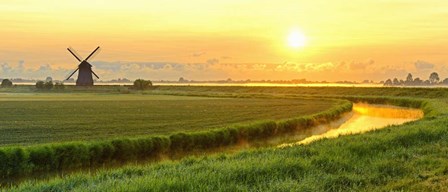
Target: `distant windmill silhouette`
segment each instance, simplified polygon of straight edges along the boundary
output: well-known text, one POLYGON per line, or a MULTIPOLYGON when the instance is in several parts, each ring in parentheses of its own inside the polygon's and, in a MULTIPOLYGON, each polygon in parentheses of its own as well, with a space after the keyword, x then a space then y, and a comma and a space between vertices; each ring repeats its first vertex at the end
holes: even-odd
POLYGON ((69 80, 79 69, 77 81, 76 82, 76 86, 93 86, 93 79, 92 74, 96 76, 95 77, 99 79, 99 77, 94 73, 92 69, 92 64, 88 63, 88 59, 89 59, 98 53, 98 52, 100 48, 99 45, 87 58, 83 60, 72 47, 66 49, 80 62, 80 63, 75 71, 69 75, 69 77, 65 80, 69 80))

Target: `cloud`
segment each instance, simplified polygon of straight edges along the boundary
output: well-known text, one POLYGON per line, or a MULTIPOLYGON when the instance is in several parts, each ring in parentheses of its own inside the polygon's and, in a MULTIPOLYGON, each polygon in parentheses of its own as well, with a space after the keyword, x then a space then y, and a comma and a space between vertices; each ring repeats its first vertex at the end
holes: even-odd
POLYGON ((316 72, 332 70, 338 67, 339 66, 331 62, 321 63, 294 63, 286 62, 282 64, 276 66, 275 71, 287 71, 306 72, 316 72))
POLYGON ((12 69, 12 67, 7 63, 3 63, 1 66, 1 71, 4 73, 9 73, 12 69))
POLYGON ((365 70, 372 66, 375 62, 373 59, 369 59, 365 61, 353 61, 349 63, 349 68, 352 70, 365 70))
POLYGON ((24 60, 20 60, 18 66, 18 68, 23 70, 25 67, 24 65, 25 61, 24 60))
POLYGON ((197 52, 192 54, 193 57, 199 57, 206 54, 207 53, 203 51, 201 52, 197 52))
MULTIPOLYGON (((345 61, 339 62, 334 62, 306 63, 285 62, 276 66, 273 71, 284 71, 307 72, 351 72, 355 71, 359 73, 359 72, 369 70, 376 70, 378 67, 375 66, 375 62, 372 58, 365 61, 353 61, 349 62, 345 61)), ((269 65, 264 67, 267 68, 269 65)))
POLYGON ((418 60, 420 61, 416 61, 414 64, 414 65, 417 70, 428 70, 433 69, 435 65, 431 63, 424 61, 418 60))
MULTIPOLYGON (((196 80, 214 80, 231 78, 234 79, 288 79, 300 77, 312 80, 343 80, 366 79, 375 79, 392 76, 396 76, 400 77, 409 72, 408 68, 413 66, 408 64, 403 66, 391 65, 377 65, 373 59, 357 62, 353 61, 308 63, 289 62, 279 63, 238 63, 224 62, 221 57, 218 58, 211 58, 199 63, 161 62, 138 62, 118 61, 114 62, 106 61, 95 61, 91 63, 95 72, 103 80, 122 78, 134 79, 141 78, 155 80, 176 80, 180 77, 196 80)), ((59 67, 53 64, 45 64, 41 65, 37 68, 33 68, 23 61, 20 61, 14 64, 0 63, 0 77, 5 78, 17 78, 44 79, 49 76, 56 80, 61 80, 65 78, 74 70, 73 66, 66 68, 59 67)), ((437 68, 435 66, 426 62, 419 62, 416 66, 430 67, 437 68)), ((74 79, 78 76, 75 74, 74 79)))
POLYGON ((211 58, 213 59, 208 59, 206 62, 207 64, 212 65, 219 64, 220 60, 215 58, 211 58))
POLYGON ((251 64, 253 65, 249 65, 249 69, 258 71, 262 71, 267 69, 268 68, 268 64, 251 64))
POLYGON ((167 70, 165 69, 174 70, 183 70, 185 66, 184 64, 169 62, 113 62, 99 61, 95 61, 97 62, 92 62, 92 66, 93 65, 95 69, 106 70, 115 72, 133 70, 151 69, 154 70, 167 70))
POLYGON ((17 64, 13 65, 14 64, 5 63, 1 64, 0 71, 0 75, 1 77, 12 78, 22 78, 39 79, 43 79, 49 76, 56 77, 56 79, 62 79, 67 76, 71 72, 70 70, 59 67, 56 68, 51 66, 50 64, 45 64, 40 66, 36 69, 30 68, 26 68, 24 60, 20 60, 17 64))

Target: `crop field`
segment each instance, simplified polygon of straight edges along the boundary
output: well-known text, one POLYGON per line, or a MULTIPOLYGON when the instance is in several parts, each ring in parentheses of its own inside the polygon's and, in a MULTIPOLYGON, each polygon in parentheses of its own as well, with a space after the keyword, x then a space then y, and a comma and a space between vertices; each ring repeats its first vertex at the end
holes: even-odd
MULTIPOLYGON (((308 112, 317 115, 286 121, 281 121, 286 116, 277 116, 277 121, 262 123, 253 128, 249 127, 238 129, 223 129, 213 132, 215 142, 225 143, 226 138, 251 137, 275 135, 271 130, 286 130, 290 127, 308 125, 312 122, 324 122, 323 119, 333 119, 348 109, 348 105, 340 100, 380 104, 389 104, 423 109, 425 117, 421 120, 358 135, 348 135, 333 139, 325 139, 310 144, 283 148, 271 148, 243 151, 236 154, 221 154, 199 157, 189 157, 179 161, 167 161, 155 164, 139 165, 130 165, 110 170, 103 170, 93 173, 77 173, 48 180, 27 180, 16 186, 12 186, 2 189, 6 191, 448 191, 448 109, 448 89, 403 88, 308 88, 224 87, 161 87, 145 92, 147 98, 182 98, 194 100, 210 99, 206 103, 218 103, 237 100, 250 101, 281 103, 274 100, 284 101, 284 106, 296 102, 305 102, 315 107, 316 103, 329 102, 320 111, 308 112), (218 96, 253 97, 247 98, 197 97, 201 95, 218 96), (285 99, 307 97, 312 99, 285 99), (267 99, 274 95, 277 99, 267 99), (267 98, 255 98, 263 95, 267 98), (322 97, 339 100, 327 100, 322 97)), ((191 134, 170 135, 169 140, 171 147, 205 147, 199 143, 207 141, 208 133, 199 133, 192 129, 191 134)), ((17 149, 11 148, 0 153, 0 161, 11 162, 28 158, 32 162, 46 158, 36 149, 31 149, 24 153, 17 149)), ((33 163, 13 164, 12 168, 3 170, 4 175, 31 169, 33 163)), ((90 154, 93 148, 83 149, 80 144, 78 154, 90 154)), ((83 160, 71 157, 70 161, 81 165, 83 160)), ((271 118, 273 114, 266 116, 257 116, 257 120, 271 118)), ((73 98, 62 99, 76 101, 80 95, 74 94, 73 98)), ((124 95, 123 98, 141 97, 141 95, 124 95)), ((249 114, 263 109, 262 104, 249 114)), ((62 167, 57 162, 53 166, 62 167)), ((59 156, 55 159, 66 160, 59 156)), ((54 147, 55 152, 61 149, 54 147)), ((272 112, 272 108, 265 111, 272 112)))
POLYGON ((141 95, 97 94, 85 93, 79 94, 19 93, 0 94, 0 112, 3 116, 0 120, 0 145, 27 145, 39 143, 46 143, 68 141, 79 141, 155 135, 163 135, 175 132, 186 132, 219 128, 237 124, 243 124, 260 120, 276 120, 307 115, 325 110, 334 105, 334 101, 311 99, 272 99, 238 98, 198 97, 159 95, 141 95))

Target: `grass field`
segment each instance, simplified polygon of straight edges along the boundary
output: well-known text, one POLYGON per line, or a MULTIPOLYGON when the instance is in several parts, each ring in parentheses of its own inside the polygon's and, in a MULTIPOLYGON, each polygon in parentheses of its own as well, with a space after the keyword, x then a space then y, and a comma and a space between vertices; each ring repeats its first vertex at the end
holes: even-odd
POLYGON ((220 98, 152 95, 87 94, 52 94, 48 93, 28 94, 13 93, 15 94, 0 94, 0 110, 2 118, 0 120, 0 145, 25 145, 41 143, 68 141, 80 141, 154 135, 163 135, 181 131, 186 132, 219 128, 235 124, 242 124, 259 120, 275 120, 307 115, 328 109, 336 103, 330 100, 296 99, 265 99, 243 98, 220 98))
POLYGON ((181 161, 168 162, 151 165, 128 166, 123 168, 90 174, 80 173, 47 181, 29 181, 5 190, 10 191, 176 191, 448 191, 448 100, 444 98, 448 93, 446 89, 426 89, 376 88, 319 88, 281 88, 254 88, 232 87, 228 88, 206 87, 182 87, 178 88, 170 87, 147 92, 147 94, 200 95, 234 95, 238 96, 259 95, 272 95, 294 97, 320 97, 327 96, 366 102, 418 107, 425 111, 425 119, 360 135, 345 136, 335 139, 326 139, 304 146, 296 146, 282 149, 272 148, 253 151, 245 151, 235 155, 219 155, 197 158, 188 158, 181 161))
POLYGON ((15 190, 20 191, 67 191, 71 190, 80 191, 448 191, 448 177, 447 149, 448 141, 448 119, 439 119, 434 121, 423 121, 390 128, 363 135, 347 136, 336 139, 319 141, 308 146, 300 146, 283 149, 268 149, 245 152, 235 155, 221 155, 212 157, 194 158, 186 159, 180 162, 171 162, 145 166, 132 166, 112 171, 106 171, 92 175, 79 174, 62 179, 58 179, 47 182, 24 184, 15 190))

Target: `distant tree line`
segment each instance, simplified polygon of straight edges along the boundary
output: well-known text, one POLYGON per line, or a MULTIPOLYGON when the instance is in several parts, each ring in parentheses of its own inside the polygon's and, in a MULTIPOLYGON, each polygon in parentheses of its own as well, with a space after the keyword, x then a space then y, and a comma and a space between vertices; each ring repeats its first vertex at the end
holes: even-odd
POLYGON ((36 89, 41 90, 53 90, 51 89, 61 90, 65 89, 65 85, 61 82, 52 83, 54 82, 50 80, 51 81, 37 81, 35 85, 36 89))
POLYGON ((384 83, 385 86, 422 86, 441 85, 448 85, 448 78, 443 79, 445 80, 440 81, 440 77, 439 77, 438 73, 434 72, 433 73, 432 72, 427 80, 420 79, 418 77, 414 79, 411 73, 408 74, 405 80, 394 78, 393 80, 389 79, 387 79, 384 83))

